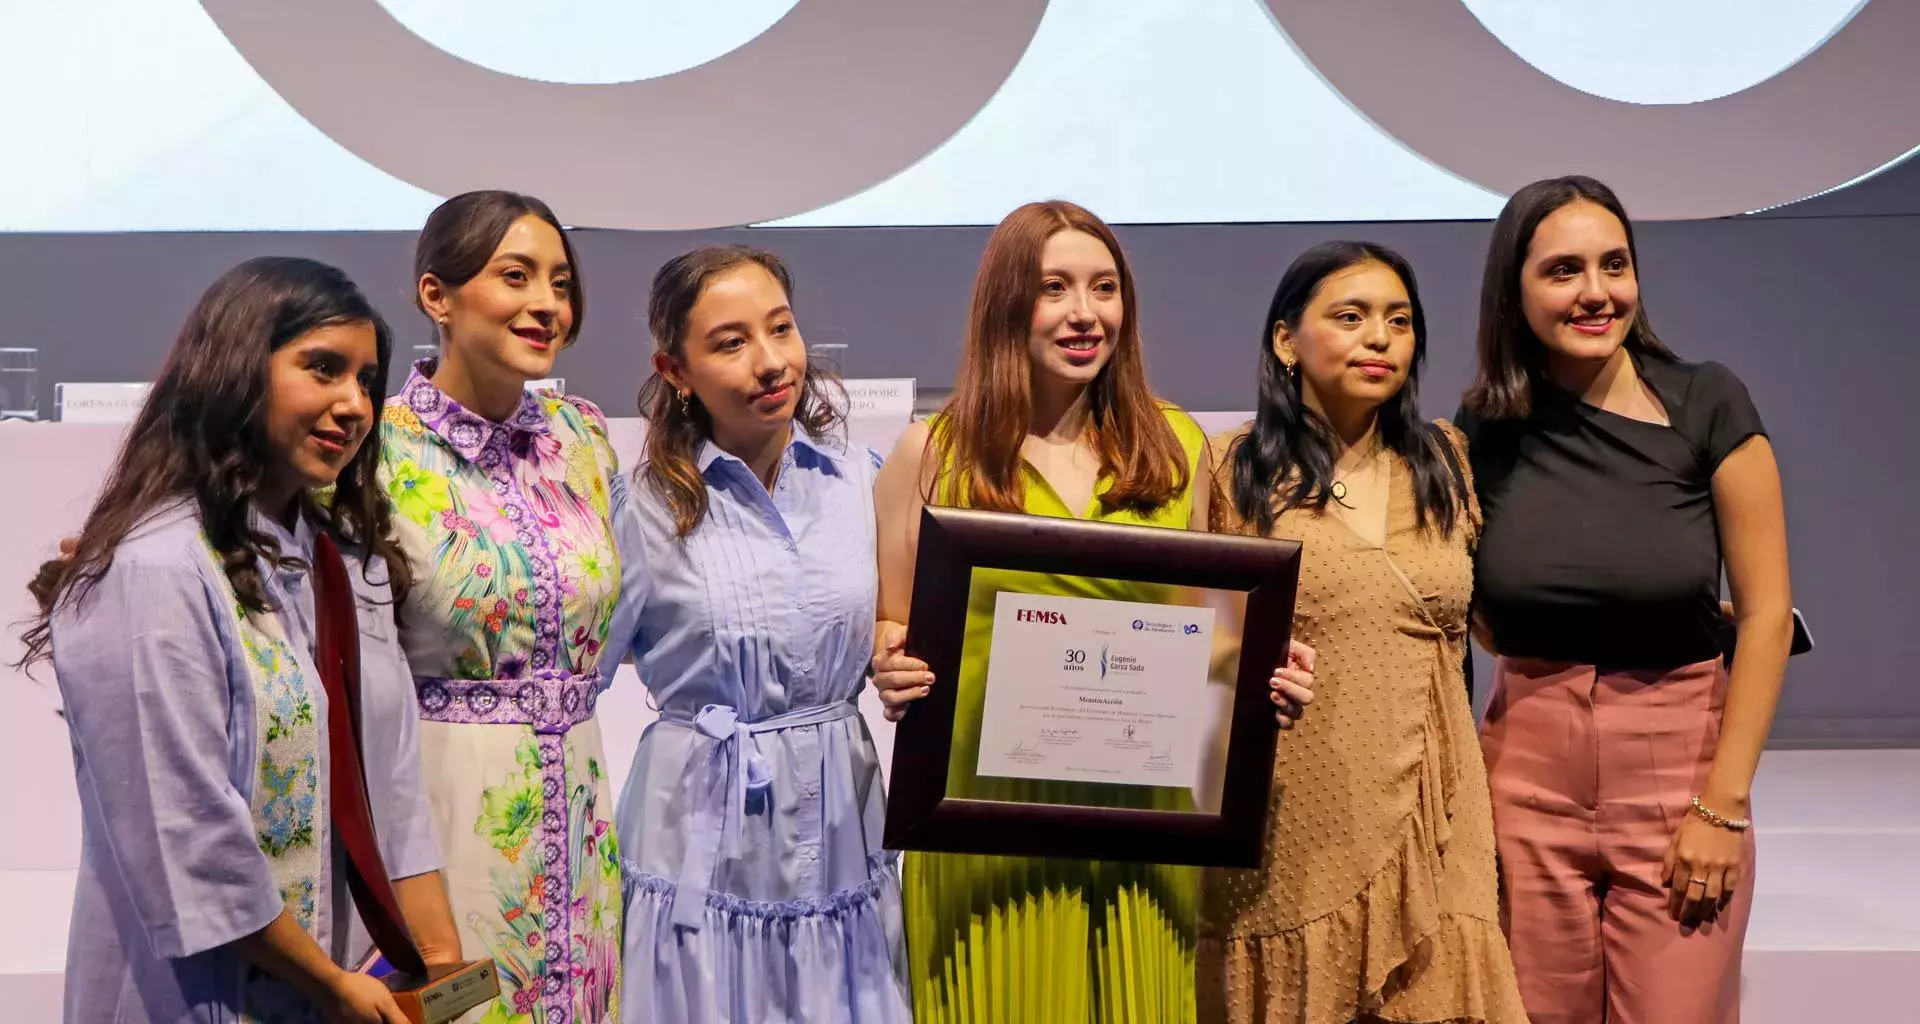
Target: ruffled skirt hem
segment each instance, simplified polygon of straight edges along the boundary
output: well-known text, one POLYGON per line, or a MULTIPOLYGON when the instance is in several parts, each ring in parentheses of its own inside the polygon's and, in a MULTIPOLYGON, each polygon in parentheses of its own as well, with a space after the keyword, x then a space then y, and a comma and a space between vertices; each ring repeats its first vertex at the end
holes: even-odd
POLYGON ((709 892, 699 928, 678 928, 673 922, 677 886, 675 881, 626 867, 622 1016, 626 1024, 672 1021, 699 1024, 777 1024, 827 1020, 857 1024, 907 1024, 910 1020, 899 879, 895 858, 881 852, 868 858, 868 878, 859 885, 824 896, 760 902, 721 892, 709 892))
POLYGON ((1438 885, 1441 857, 1421 815, 1412 816, 1401 849, 1381 867, 1354 898, 1333 911, 1286 932, 1205 938, 1199 943, 1201 1019, 1244 1024, 1286 1021, 1301 1024, 1343 1024, 1356 1019, 1425 1024, 1456 1021, 1480 1024, 1526 1024, 1509 951, 1497 921, 1443 910, 1438 885))

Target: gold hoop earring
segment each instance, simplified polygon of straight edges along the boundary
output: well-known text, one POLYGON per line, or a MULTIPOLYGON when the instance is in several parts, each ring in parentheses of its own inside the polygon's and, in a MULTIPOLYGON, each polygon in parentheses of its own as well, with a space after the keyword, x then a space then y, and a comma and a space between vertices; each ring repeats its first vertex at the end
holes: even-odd
POLYGON ((1284 367, 1290 381, 1297 380, 1298 372, 1298 364, 1296 360, 1283 361, 1284 367))
POLYGON ((680 409, 683 416, 690 416, 690 397, 689 392, 684 390, 677 393, 677 398, 680 409))

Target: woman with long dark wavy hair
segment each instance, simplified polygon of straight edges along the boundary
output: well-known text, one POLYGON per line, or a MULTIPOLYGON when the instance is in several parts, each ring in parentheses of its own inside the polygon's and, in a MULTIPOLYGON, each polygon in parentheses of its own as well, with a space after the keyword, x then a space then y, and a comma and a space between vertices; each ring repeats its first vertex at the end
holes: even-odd
POLYGON ((1477 561, 1476 617, 1499 660, 1482 738, 1491 780, 1510 939, 1526 1004, 1534 1022, 1737 1021, 1741 954, 1751 901, 1754 860, 1749 792, 1777 700, 1792 639, 1791 597, 1780 474, 1759 416, 1743 383, 1720 363, 1684 363, 1654 335, 1639 296, 1639 255, 1625 210, 1610 189, 1589 177, 1537 181, 1514 194, 1495 223, 1483 280, 1476 377, 1457 419, 1467 431, 1487 522, 1477 561), (1738 657, 1723 667, 1722 566, 1735 609, 1738 657))
MULTIPOLYGON (((1004 219, 989 238, 975 283, 960 372, 952 398, 937 417, 908 429, 881 472, 875 495, 879 519, 880 617, 873 668, 882 700, 895 718, 936 685, 959 686, 957 721, 976 728, 954 737, 948 792, 968 798, 1182 809, 1193 805, 1189 788, 1046 782, 978 774, 984 669, 941 683, 903 650, 922 506, 929 503, 1114 523, 1205 530, 1210 472, 1204 433, 1187 414, 1149 391, 1132 276, 1112 229, 1072 202, 1054 201, 1023 206, 1004 219)), ((917 1021, 1185 1021, 1194 1018, 1195 871, 1181 866, 955 854, 914 854, 905 864, 909 943, 917 1021)), ((1008 590, 1094 600, 1175 603, 1173 588, 1050 574, 976 569, 965 642, 973 649, 991 641, 997 591, 1008 590)), ((1277 667, 1273 698, 1286 722, 1312 694, 1304 668, 1277 667)))
POLYGON ((744 246, 709 246, 670 259, 654 277, 649 304, 655 371, 640 396, 649 427, 646 456, 631 479, 616 483, 615 512, 624 573, 607 668, 628 648, 661 713, 638 743, 617 818, 625 875, 625 1022, 835 1021, 844 1024, 904 1024, 909 1017, 895 859, 881 848, 883 800, 877 752, 857 709, 875 616, 873 485, 878 456, 844 437, 845 397, 836 378, 809 359, 794 307, 792 276, 778 256, 744 246))
POLYGON ((479 191, 452 197, 431 213, 415 245, 415 304, 433 322, 440 356, 417 363, 385 410, 380 435, 380 480, 396 510, 394 532, 420 573, 401 610, 402 639, 417 680, 424 775, 446 847, 447 881, 466 957, 494 959, 502 989, 487 1020, 601 1024, 619 1015, 620 869, 595 699, 620 574, 611 525, 610 486, 617 464, 602 413, 590 401, 527 386, 552 375, 556 357, 579 336, 585 305, 578 258, 557 216, 537 198, 504 191, 479 191))
POLYGON ((1221 454, 1215 530, 1296 539, 1304 546, 1293 632, 1316 649, 1316 709, 1276 752, 1268 851, 1257 871, 1209 871, 1205 887, 1200 964, 1203 1018, 1244 1023, 1281 1020, 1312 1024, 1413 1020, 1525 1024, 1509 953, 1499 929, 1492 820, 1462 668, 1478 518, 1460 432, 1420 418, 1419 379, 1427 345, 1424 313, 1412 269, 1398 253, 1368 242, 1328 242, 1302 253, 1280 278, 1259 335, 1260 395, 1255 421, 1214 442, 1221 454))
POLYGON ((73 741, 84 831, 67 968, 65 1020, 74 1024, 298 1019, 315 1006, 328 1021, 398 1024, 404 1019, 381 982, 340 967, 358 960, 343 875, 333 867, 326 694, 315 666, 316 611, 309 566, 337 547, 357 597, 360 671, 359 735, 375 832, 403 915, 429 962, 457 960, 458 946, 439 877, 440 848, 419 773, 417 722, 407 664, 393 636, 392 601, 408 592, 409 564, 388 539, 390 516, 368 440, 384 393, 391 347, 386 325, 343 273, 308 259, 262 258, 239 265, 216 281, 190 313, 68 557, 45 563, 31 587, 42 612, 26 635, 26 663, 52 659, 73 741))

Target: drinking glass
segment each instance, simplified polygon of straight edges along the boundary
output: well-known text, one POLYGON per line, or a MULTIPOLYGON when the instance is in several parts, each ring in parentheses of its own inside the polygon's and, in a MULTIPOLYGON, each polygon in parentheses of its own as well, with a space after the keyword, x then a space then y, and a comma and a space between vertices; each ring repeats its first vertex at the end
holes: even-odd
POLYGON ((15 348, 0 348, 0 419, 38 420, 37 348, 15 348))

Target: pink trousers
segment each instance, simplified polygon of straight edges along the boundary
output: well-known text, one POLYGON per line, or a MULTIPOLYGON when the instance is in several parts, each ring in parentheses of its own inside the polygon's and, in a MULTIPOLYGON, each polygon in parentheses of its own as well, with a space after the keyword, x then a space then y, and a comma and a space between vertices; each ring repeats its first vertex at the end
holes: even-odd
POLYGON ((1502 878, 1502 912, 1524 1004, 1534 1024, 1734 1024, 1738 1021, 1740 964, 1754 877, 1752 836, 1746 837, 1746 864, 1735 895, 1714 921, 1688 929, 1670 917, 1661 872, 1667 846, 1705 780, 1715 749, 1728 678, 1716 660, 1665 672, 1599 671, 1593 666, 1501 658, 1482 733, 1502 878))

